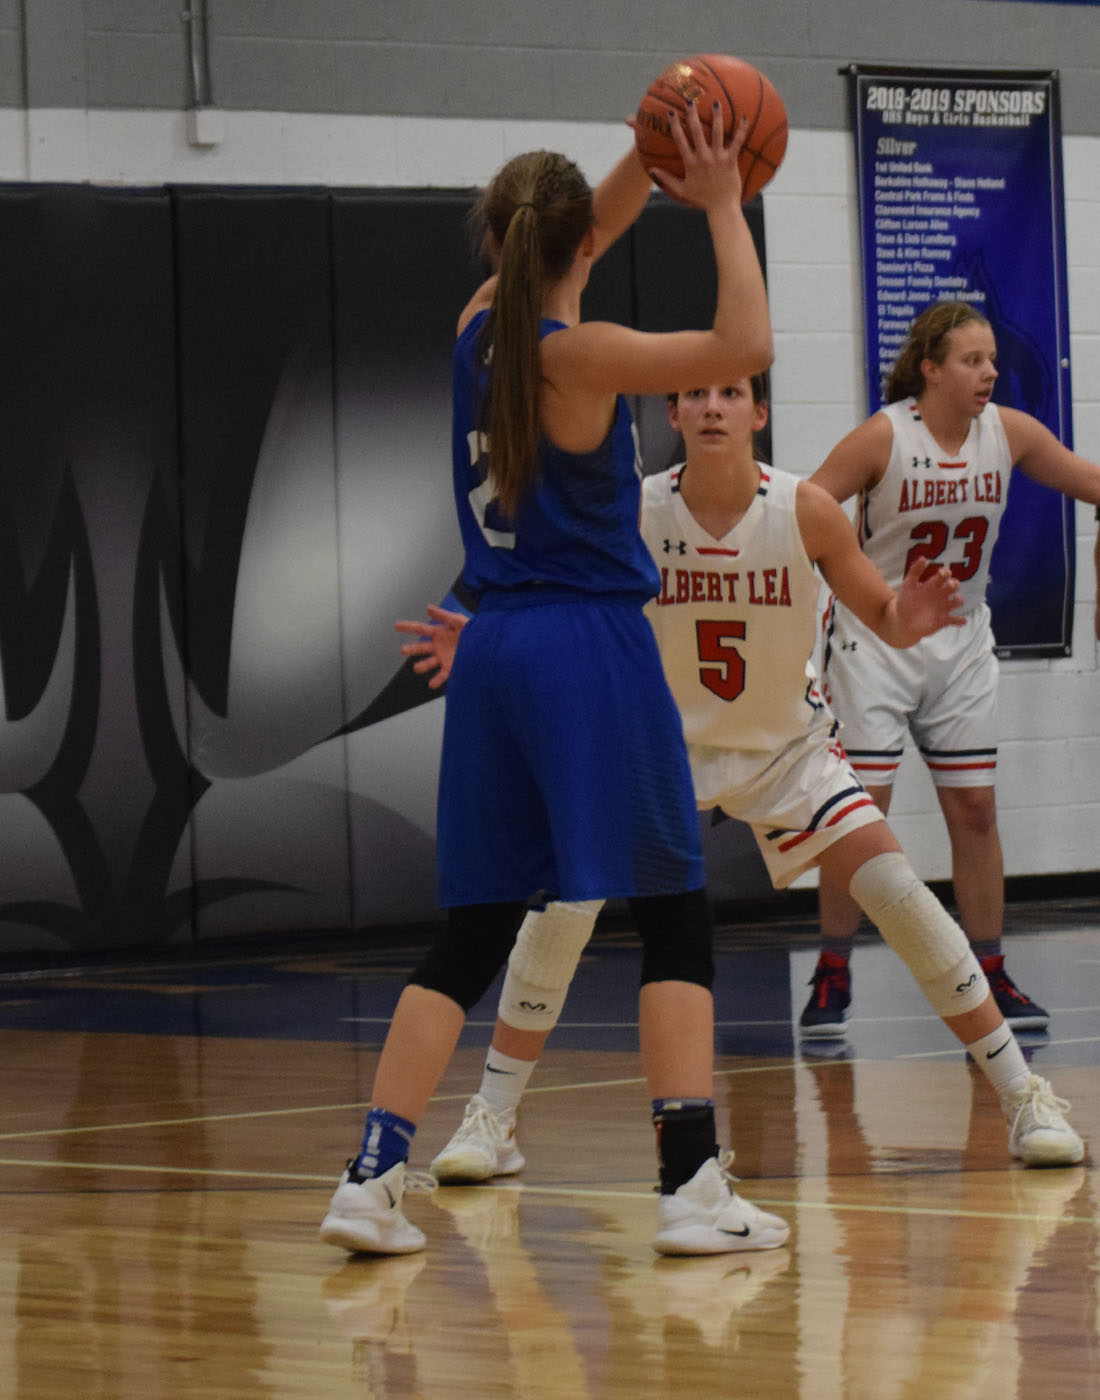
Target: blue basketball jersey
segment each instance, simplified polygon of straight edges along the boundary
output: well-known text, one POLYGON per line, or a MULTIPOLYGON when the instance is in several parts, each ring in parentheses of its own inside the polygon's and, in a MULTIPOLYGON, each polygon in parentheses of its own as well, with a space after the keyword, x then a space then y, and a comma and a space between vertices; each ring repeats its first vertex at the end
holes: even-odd
MULTIPOLYGON (((509 522, 494 503, 476 430, 479 393, 484 389, 488 348, 479 341, 487 312, 467 325, 454 354, 454 482, 466 557, 464 581, 479 598, 478 612, 464 632, 448 685, 438 812, 439 891, 442 906, 555 897, 572 900, 668 894, 701 888, 705 876, 683 732, 642 605, 657 592, 658 573, 639 531, 640 475, 631 416, 621 396, 605 442, 592 454, 568 454, 541 440, 538 481, 509 522)), ((559 321, 543 320, 542 335, 564 329, 559 321)))
MULTIPOLYGON (((619 395, 612 427, 600 447, 588 454, 567 453, 541 439, 537 481, 511 521, 501 516, 488 479, 484 448, 487 439, 477 432, 479 399, 485 388, 489 348, 480 342, 488 311, 473 317, 456 343, 453 359, 454 406, 453 425, 454 491, 465 553, 465 581, 478 596, 488 590, 511 590, 541 584, 582 590, 588 594, 616 594, 646 600, 658 592, 658 573, 638 531, 641 465, 631 415, 625 400, 619 395)), ((542 337, 565 328, 560 321, 543 319, 542 337)))

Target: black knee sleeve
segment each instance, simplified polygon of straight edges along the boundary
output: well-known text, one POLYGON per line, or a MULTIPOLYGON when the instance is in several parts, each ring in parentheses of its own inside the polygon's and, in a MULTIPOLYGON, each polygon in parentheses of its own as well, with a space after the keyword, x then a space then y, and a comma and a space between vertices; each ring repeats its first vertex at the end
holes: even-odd
POLYGON ((411 975, 409 983, 442 993, 468 1011, 485 993, 508 958, 525 911, 523 903, 463 906, 449 910, 447 925, 411 975))
POLYGON ((709 900, 704 889, 665 896, 638 897, 630 900, 630 908, 643 944, 642 983, 673 980, 698 984, 710 990, 714 982, 713 925, 709 900))

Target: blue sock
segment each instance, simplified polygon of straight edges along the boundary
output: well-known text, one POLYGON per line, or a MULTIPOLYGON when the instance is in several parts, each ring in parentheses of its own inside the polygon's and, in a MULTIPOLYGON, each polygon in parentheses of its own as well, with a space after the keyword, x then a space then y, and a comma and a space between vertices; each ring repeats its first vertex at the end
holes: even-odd
POLYGON ((384 1109, 375 1107, 368 1111, 360 1153, 348 1169, 351 1179, 360 1181, 382 1175, 397 1163, 407 1161, 416 1125, 384 1109))
POLYGON ((709 1098, 676 1097, 678 1098, 659 1098, 651 1100, 652 1116, 655 1122, 660 1121, 663 1115, 683 1109, 714 1109, 714 1100, 709 1098))

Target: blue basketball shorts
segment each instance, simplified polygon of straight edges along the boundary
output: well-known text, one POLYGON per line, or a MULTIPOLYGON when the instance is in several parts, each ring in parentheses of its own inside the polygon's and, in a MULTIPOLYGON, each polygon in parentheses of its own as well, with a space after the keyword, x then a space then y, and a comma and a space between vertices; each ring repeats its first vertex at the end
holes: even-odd
POLYGON ((698 823, 681 722, 666 683, 652 630, 637 601, 599 600, 589 597, 483 607, 464 630, 448 685, 439 793, 437 854, 440 906, 551 898, 571 901, 666 894, 701 888, 705 882, 698 823))

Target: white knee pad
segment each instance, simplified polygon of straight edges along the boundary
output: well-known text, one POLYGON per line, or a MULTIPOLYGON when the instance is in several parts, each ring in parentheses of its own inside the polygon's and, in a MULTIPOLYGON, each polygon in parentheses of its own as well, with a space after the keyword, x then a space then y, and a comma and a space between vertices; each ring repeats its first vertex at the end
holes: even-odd
POLYGON ((962 930, 927 887, 916 876, 903 853, 889 851, 872 858, 857 870, 850 884, 850 894, 879 929, 885 941, 905 961, 934 1010, 942 1017, 955 1016, 976 1009, 988 996, 988 984, 962 930))
POLYGON ((549 1030, 556 1024, 579 959, 590 937, 603 900, 572 903, 558 902, 548 904, 544 910, 529 912, 523 921, 510 957, 498 1007, 498 1016, 514 1029, 536 1031, 549 1030))

